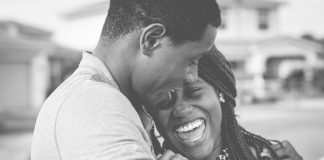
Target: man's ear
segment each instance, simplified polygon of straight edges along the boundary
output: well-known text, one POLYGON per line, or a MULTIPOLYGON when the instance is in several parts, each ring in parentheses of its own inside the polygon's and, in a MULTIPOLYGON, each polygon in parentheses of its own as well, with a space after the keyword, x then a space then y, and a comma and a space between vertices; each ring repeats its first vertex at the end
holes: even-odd
POLYGON ((149 56, 152 54, 152 50, 158 47, 160 43, 160 39, 164 37, 166 33, 166 29, 165 26, 159 23, 155 23, 153 24, 148 25, 150 26, 145 27, 141 34, 140 39, 140 47, 144 54, 149 56))

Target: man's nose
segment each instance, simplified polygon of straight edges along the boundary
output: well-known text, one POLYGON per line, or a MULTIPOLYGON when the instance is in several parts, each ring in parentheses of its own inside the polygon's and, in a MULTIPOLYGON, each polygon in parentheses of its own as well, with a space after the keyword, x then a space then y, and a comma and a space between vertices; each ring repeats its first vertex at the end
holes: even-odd
POLYGON ((192 83, 197 81, 198 77, 198 65, 193 65, 189 67, 188 66, 185 80, 185 83, 192 83))
POLYGON ((191 105, 185 102, 179 102, 174 105, 176 106, 173 112, 173 116, 176 118, 182 118, 188 115, 192 112, 193 109, 191 105))

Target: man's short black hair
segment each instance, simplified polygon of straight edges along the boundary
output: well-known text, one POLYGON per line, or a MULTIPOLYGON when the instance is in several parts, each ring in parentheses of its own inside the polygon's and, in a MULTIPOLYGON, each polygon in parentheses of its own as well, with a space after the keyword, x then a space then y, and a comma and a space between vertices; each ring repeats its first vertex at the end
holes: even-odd
POLYGON ((132 32, 136 29, 139 29, 147 26, 153 23, 162 23, 166 28, 166 36, 169 36, 174 43, 177 44, 187 41, 195 41, 200 40, 208 24, 217 27, 221 24, 220 10, 216 0, 110 0, 110 7, 108 13, 102 32, 102 36, 112 39, 117 38, 132 32))

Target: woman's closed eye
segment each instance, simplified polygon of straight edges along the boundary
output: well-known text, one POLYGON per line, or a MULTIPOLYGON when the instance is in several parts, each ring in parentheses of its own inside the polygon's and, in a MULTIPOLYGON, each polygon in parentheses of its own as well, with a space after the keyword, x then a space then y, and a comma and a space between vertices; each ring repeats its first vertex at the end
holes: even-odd
POLYGON ((202 95, 198 92, 202 89, 199 87, 195 87, 189 86, 191 87, 186 87, 184 90, 184 96, 187 98, 199 98, 200 95, 202 95))
POLYGON ((168 99, 161 102, 157 104, 156 109, 159 110, 163 110, 168 109, 175 105, 176 99, 177 99, 176 94, 174 90, 170 90, 169 93, 168 99))

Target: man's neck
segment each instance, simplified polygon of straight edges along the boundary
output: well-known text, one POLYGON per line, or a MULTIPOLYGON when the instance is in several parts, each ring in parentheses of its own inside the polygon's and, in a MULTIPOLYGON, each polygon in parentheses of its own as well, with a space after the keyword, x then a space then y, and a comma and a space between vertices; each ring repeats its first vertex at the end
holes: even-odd
POLYGON ((137 99, 138 99, 134 92, 132 88, 133 88, 131 82, 131 71, 128 62, 127 58, 129 58, 126 54, 125 57, 123 51, 114 49, 110 49, 106 47, 98 47, 94 50, 93 55, 100 59, 105 65, 109 71, 111 73, 112 77, 118 86, 121 93, 125 95, 130 101, 136 109, 137 107, 141 105, 137 99))
POLYGON ((111 73, 111 74, 113 78, 117 84, 122 94, 123 94, 127 97, 134 107, 136 109, 138 109, 141 105, 141 103, 139 102, 135 92, 133 89, 131 82, 130 75, 130 70, 128 70, 126 66, 122 66, 121 63, 120 63, 116 65, 116 61, 114 61, 114 63, 109 62, 106 64, 105 64, 111 73))

